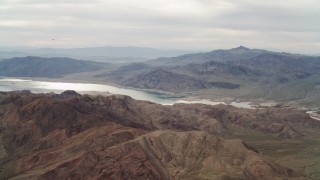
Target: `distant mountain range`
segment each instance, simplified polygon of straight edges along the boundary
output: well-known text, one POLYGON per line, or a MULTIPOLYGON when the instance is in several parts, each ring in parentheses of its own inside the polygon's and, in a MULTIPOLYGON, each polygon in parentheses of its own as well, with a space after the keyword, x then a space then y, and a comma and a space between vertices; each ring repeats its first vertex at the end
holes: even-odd
POLYGON ((306 103, 320 102, 319 82, 320 78, 320 57, 285 53, 274 52, 265 50, 251 49, 242 46, 228 50, 217 50, 206 53, 197 53, 168 58, 159 58, 138 64, 139 70, 134 69, 137 65, 126 65, 126 71, 122 71, 121 68, 96 76, 98 78, 124 85, 138 88, 166 90, 173 92, 196 92, 198 94, 205 94, 206 97, 231 97, 254 98, 261 98, 272 99, 280 101, 289 101, 302 100, 306 103), (158 68, 162 70, 160 74, 158 68), (208 85, 213 83, 213 86, 208 85))
POLYGON ((0 61, 0 76, 19 77, 61 77, 65 75, 69 74, 94 71, 101 69, 102 67, 107 65, 101 63, 89 61, 84 61, 67 58, 48 58, 34 57, 30 56, 28 57, 23 57, 8 59, 0 61))
POLYGON ((67 76, 77 73, 81 73, 81 76, 72 76, 80 80, 86 77, 86 81, 91 81, 105 83, 114 83, 123 86, 145 89, 162 90, 177 93, 186 93, 214 99, 226 97, 248 99, 255 99, 260 98, 274 100, 282 102, 294 101, 302 103, 309 106, 316 107, 320 106, 320 57, 275 52, 257 49, 251 49, 241 46, 227 50, 216 50, 205 53, 196 53, 167 58, 158 58, 144 62, 140 62, 120 64, 113 64, 83 61, 67 58, 46 58, 32 57, 14 58, 0 61, 0 76, 52 77, 63 76, 67 76))
POLYGON ((136 47, 118 47, 106 46, 104 47, 75 48, 64 49, 62 48, 26 48, 22 47, 14 48, 0 48, 0 59, 28 56, 53 57, 66 57, 78 59, 82 59, 94 61, 105 62, 119 63, 138 62, 145 61, 151 59, 162 57, 169 57, 182 55, 188 53, 194 52, 195 51, 177 50, 167 50, 150 48, 136 47))
POLYGON ((231 50, 224 50, 220 49, 218 50, 214 50, 210 52, 203 53, 199 53, 187 54, 175 57, 159 58, 152 60, 149 61, 148 64, 157 65, 157 66, 161 65, 170 66, 180 65, 194 63, 204 63, 210 61, 220 62, 233 61, 237 60, 244 59, 252 58, 260 54, 267 53, 275 53, 266 50, 254 49, 250 49, 243 46, 238 46, 240 47, 229 49, 231 50))

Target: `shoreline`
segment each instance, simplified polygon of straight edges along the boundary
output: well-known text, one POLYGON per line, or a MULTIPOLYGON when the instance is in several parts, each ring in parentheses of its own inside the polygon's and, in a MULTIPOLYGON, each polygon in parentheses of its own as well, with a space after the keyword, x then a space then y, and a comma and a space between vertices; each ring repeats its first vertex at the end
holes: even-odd
MULTIPOLYGON (((140 99, 127 94, 121 94, 126 95, 138 100, 147 101, 163 105, 172 105, 181 103, 184 104, 195 104, 216 105, 220 104, 229 105, 233 106, 237 108, 252 109, 262 109, 279 106, 282 107, 290 107, 288 103, 283 103, 267 100, 258 99, 250 101, 243 100, 239 99, 223 98, 229 101, 225 101, 222 99, 210 100, 212 99, 199 98, 199 96, 189 96, 185 94, 184 95, 158 90, 148 90, 126 87, 114 84, 115 83, 102 83, 99 81, 77 80, 73 79, 60 79, 54 78, 24 77, 0 77, 0 81, 1 79, 8 80, 5 82, 10 82, 15 84, 15 82, 29 82, 54 83, 66 83, 84 85, 84 84, 102 86, 107 86, 121 90, 127 91, 125 90, 134 91, 140 93, 146 93, 150 95, 158 98, 164 100, 159 102, 149 99, 140 99), (160 97, 162 96, 169 96, 167 97, 160 97), (165 100, 169 100, 166 103, 165 100)), ((80 94, 99 95, 106 96, 115 95, 118 93, 112 93, 106 89, 105 91, 99 90, 75 90, 80 94)), ((318 111, 311 111, 307 108, 303 106, 291 106, 294 108, 307 111, 306 112, 309 116, 314 119, 320 121, 320 115, 316 113, 318 111)), ((63 92, 64 90, 54 89, 58 91, 63 92)))
POLYGON ((58 78, 38 77, 10 77, 0 76, 0 79, 11 79, 31 81, 41 81, 45 82, 64 83, 71 83, 86 84, 101 85, 112 86, 121 89, 126 89, 138 91, 142 91, 152 93, 156 93, 174 96, 186 96, 187 93, 179 94, 167 91, 152 89, 139 89, 137 88, 124 86, 110 82, 106 82, 97 80, 93 80, 83 79, 84 80, 76 79, 69 79, 68 77, 58 78))

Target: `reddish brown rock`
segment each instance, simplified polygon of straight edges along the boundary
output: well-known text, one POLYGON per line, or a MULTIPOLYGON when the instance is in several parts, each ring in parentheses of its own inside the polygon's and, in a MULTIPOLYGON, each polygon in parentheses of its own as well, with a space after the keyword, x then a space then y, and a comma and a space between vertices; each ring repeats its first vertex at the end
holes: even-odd
POLYGON ((228 106, 186 105, 163 106, 148 102, 137 101, 125 96, 82 96, 72 92, 67 92, 60 95, 50 94, 35 94, 14 92, 16 93, 0 93, 0 179, 144 179, 236 179, 258 179, 303 177, 290 170, 279 165, 262 156, 255 148, 239 140, 225 140, 214 135, 224 135, 230 133, 230 127, 238 127, 253 130, 286 138, 294 138, 299 132, 294 127, 312 127, 317 128, 319 123, 313 121, 299 111, 282 109, 250 110, 238 109, 228 106), (285 111, 289 116, 282 115, 285 111))

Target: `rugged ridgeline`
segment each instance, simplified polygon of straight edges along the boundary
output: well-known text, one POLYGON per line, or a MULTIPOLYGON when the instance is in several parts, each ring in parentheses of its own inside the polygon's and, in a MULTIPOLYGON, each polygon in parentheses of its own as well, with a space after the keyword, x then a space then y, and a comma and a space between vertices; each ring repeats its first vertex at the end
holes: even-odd
MULTIPOLYGON (((1 138, 0 155, 0 179, 139 179, 308 179, 304 176, 305 170, 289 164, 300 172, 295 171, 278 164, 274 160, 281 162, 281 158, 289 159, 283 152, 290 153, 286 145, 273 152, 274 156, 266 157, 249 143, 235 139, 240 133, 249 133, 250 137, 258 136, 276 138, 280 143, 292 142, 299 147, 313 131, 319 131, 320 122, 312 119, 302 111, 285 108, 273 108, 257 110, 238 109, 231 106, 221 105, 217 106, 180 104, 172 106, 164 106, 148 102, 134 100, 126 96, 96 96, 80 95, 72 91, 66 91, 60 95, 54 94, 34 94, 23 92, 0 93, 0 134, 1 138), (279 159, 275 157, 282 155, 279 159)), ((301 156, 297 164, 306 168, 309 160, 302 161, 301 156)), ((316 172, 308 172, 308 176, 319 177, 316 172)), ((268 139, 258 138, 258 142, 272 142, 268 139)), ((313 157, 311 165, 318 163, 313 157)))
POLYGON ((8 59, 0 61, 0 76, 19 77, 61 77, 65 75, 84 72, 90 72, 98 70, 108 65, 108 64, 99 63, 95 62, 78 60, 67 58, 46 58, 36 57, 28 56, 30 57, 25 57, 8 59))
POLYGON ((126 86, 148 89, 156 89, 174 92, 191 92, 213 98, 220 97, 229 97, 251 99, 259 98, 272 99, 278 101, 298 101, 308 105, 312 105, 317 106, 320 101, 320 89, 318 84, 320 77, 320 57, 316 57, 274 52, 264 50, 250 49, 242 46, 228 50, 217 50, 206 53, 189 54, 181 56, 169 58, 159 58, 145 63, 126 65, 122 68, 96 76, 95 78, 114 82, 126 86))

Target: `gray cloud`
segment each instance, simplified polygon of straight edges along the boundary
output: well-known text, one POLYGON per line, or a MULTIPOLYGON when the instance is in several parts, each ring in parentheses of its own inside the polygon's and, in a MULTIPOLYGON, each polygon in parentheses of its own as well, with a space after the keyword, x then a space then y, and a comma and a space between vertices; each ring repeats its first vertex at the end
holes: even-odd
POLYGON ((320 16, 320 0, 289 0, 277 1, 273 0, 265 1, 243 0, 45 0, 0 0, 0 44, 12 46, 59 47, 99 46, 108 45, 123 46, 127 45, 185 49, 205 49, 228 48, 241 45, 252 47, 303 53, 319 53, 320 45, 320 24, 318 20, 320 16), (52 42, 52 37, 57 40, 52 42))

